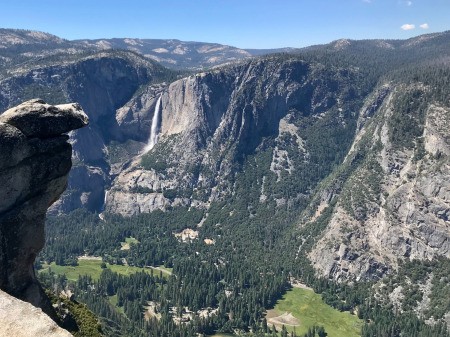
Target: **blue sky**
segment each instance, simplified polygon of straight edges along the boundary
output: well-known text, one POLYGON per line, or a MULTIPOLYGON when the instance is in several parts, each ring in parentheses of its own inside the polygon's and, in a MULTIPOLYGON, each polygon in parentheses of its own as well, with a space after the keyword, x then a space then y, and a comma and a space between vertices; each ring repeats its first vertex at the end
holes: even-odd
POLYGON ((1 0, 0 9, 0 28, 18 28, 44 31, 69 39, 126 37, 147 38, 170 38, 191 41, 214 42, 245 48, 257 48, 300 47, 328 42, 341 38, 362 39, 385 38, 407 38, 422 34, 450 30, 450 0, 108 0, 1 0))

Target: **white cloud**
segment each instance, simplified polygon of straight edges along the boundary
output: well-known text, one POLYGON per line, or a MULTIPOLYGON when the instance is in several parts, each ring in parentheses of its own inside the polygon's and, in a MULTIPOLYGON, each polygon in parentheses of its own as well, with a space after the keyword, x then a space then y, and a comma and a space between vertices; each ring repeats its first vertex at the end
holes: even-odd
POLYGON ((413 24, 405 24, 400 27, 403 30, 408 31, 406 30, 411 30, 415 29, 415 25, 413 24))
POLYGON ((412 5, 412 1, 407 1, 405 2, 407 6, 411 6, 412 5))
POLYGON ((423 23, 425 24, 421 24, 419 27, 423 29, 429 29, 429 27, 428 23, 423 23))
POLYGON ((373 1, 371 0, 361 0, 365 3, 370 3, 373 1))

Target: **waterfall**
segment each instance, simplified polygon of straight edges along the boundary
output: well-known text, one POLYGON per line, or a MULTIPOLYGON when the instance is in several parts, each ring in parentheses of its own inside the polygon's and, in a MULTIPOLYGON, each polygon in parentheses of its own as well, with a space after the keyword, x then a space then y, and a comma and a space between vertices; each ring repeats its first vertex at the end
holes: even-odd
POLYGON ((160 111, 161 99, 162 95, 160 95, 156 103, 154 113, 152 120, 151 129, 149 138, 146 148, 145 146, 144 153, 145 153, 151 150, 156 144, 158 140, 159 132, 159 127, 160 111))
POLYGON ((104 199, 103 208, 104 210, 107 200, 107 198, 108 192, 105 188, 104 199))
POLYGON ((104 216, 103 212, 105 211, 106 204, 108 192, 105 187, 104 201, 102 207, 101 206, 101 211, 98 215, 101 220, 104 220, 104 216))

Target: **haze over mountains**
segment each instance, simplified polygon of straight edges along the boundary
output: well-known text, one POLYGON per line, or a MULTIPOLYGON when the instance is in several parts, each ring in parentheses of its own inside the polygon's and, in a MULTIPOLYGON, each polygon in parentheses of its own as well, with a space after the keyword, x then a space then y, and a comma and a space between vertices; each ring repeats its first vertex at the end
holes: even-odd
POLYGON ((177 301, 188 307, 215 308, 223 312, 219 326, 230 332, 237 326, 245 330, 262 319, 263 310, 274 303, 291 278, 318 284, 340 298, 334 301, 373 315, 369 305, 333 288, 335 284, 378 282, 379 289, 370 294, 388 308, 395 306, 424 320, 449 323, 448 303, 434 303, 436 295, 449 293, 448 279, 437 281, 432 277, 450 256, 450 32, 424 35, 406 40, 341 40, 301 49, 265 50, 246 50, 215 44, 169 40, 119 39, 67 41, 46 33, 1 29, 0 34, 0 111, 37 96, 52 104, 78 101, 91 120, 88 127, 70 133, 74 163, 66 192, 49 210, 55 216, 49 226, 43 258, 68 263, 87 253, 139 266, 170 264, 187 285, 198 284, 198 275, 186 265, 214 265, 202 277, 211 286, 193 300, 180 285, 180 297, 166 299, 173 304, 177 301), (419 302, 424 309, 417 313, 407 305, 409 287, 393 282, 389 286, 399 294, 395 299, 383 292, 382 279, 400 271, 405 262, 416 260, 437 263, 433 268, 422 266, 419 302), (176 241, 174 234, 186 229, 198 231, 198 241, 188 244, 176 241), (126 251, 115 248, 129 236, 141 242, 126 251), (277 273, 272 285, 254 275, 277 273), (241 309, 251 301, 254 318, 241 309), (252 299, 269 297, 265 303, 252 299))

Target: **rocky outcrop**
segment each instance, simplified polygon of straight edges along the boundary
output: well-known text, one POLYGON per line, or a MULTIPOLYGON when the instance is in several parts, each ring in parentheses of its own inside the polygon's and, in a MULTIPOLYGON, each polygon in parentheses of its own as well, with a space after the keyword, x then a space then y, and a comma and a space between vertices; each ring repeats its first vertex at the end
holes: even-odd
MULTIPOLYGON (((435 102, 429 95, 429 89, 420 84, 410 85, 398 85, 387 95, 383 95, 374 110, 374 118, 366 123, 357 136, 341 170, 347 177, 340 192, 335 195, 335 206, 326 229, 308 256, 319 275, 341 281, 349 281, 365 279, 377 279, 396 269, 399 260, 408 259, 431 260, 439 256, 450 257, 450 139, 448 132, 450 125, 450 107, 435 102), (403 104, 404 100, 414 107, 406 115, 403 104)), ((335 176, 319 195, 342 179, 343 174, 335 176)), ((365 114, 364 108, 360 113, 365 114)))
POLYGON ((68 141, 68 136, 64 134, 74 129, 80 128, 88 124, 88 118, 78 104, 68 104, 56 106, 47 105, 44 101, 35 99, 8 110, 0 116, 0 278, 0 288, 10 294, 46 311, 51 313, 51 308, 36 279, 33 267, 34 259, 44 245, 44 222, 47 209, 65 190, 70 169, 72 149, 68 141))
POLYGON ((23 337, 69 337, 73 335, 61 328, 47 315, 39 308, 37 308, 30 304, 20 300, 0 290, 0 336, 23 337))

